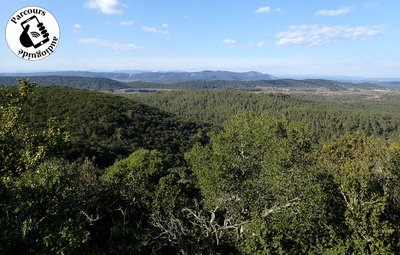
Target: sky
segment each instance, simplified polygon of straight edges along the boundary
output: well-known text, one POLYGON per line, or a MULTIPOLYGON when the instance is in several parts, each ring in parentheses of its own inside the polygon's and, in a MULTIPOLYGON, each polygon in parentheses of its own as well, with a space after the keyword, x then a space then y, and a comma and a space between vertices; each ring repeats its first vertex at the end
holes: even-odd
POLYGON ((4 35, 0 45, 0 72, 63 71, 71 70, 80 71, 116 71, 133 70, 156 71, 198 71, 203 70, 256 71, 276 75, 353 76, 364 77, 400 77, 400 1, 384 0, 377 1, 359 0, 352 1, 332 0, 327 1, 315 0, 136 0, 29 0, 0 0, 0 20, 4 35), (60 42, 53 54, 43 60, 29 61, 18 58, 9 50, 5 37, 5 27, 14 12, 26 6, 39 6, 48 10, 57 18, 60 28, 60 42))

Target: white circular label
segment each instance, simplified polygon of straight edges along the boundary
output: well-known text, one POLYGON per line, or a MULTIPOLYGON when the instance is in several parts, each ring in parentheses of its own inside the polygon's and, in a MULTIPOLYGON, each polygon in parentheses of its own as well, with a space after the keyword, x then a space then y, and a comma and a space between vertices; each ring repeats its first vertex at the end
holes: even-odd
POLYGON ((26 7, 19 10, 12 15, 7 23, 6 32, 6 39, 10 49, 14 52, 14 54, 23 59, 33 61, 42 59, 52 54, 58 45, 60 37, 60 31, 58 23, 55 17, 48 11, 40 7, 26 7))

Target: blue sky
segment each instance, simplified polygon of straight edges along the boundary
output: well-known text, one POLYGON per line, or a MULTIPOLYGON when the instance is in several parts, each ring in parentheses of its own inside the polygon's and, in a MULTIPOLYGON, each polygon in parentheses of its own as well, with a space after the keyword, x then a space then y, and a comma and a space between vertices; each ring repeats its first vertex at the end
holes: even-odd
POLYGON ((20 8, 28 6, 40 6, 51 11, 60 24, 61 34, 60 44, 54 54, 43 60, 31 62, 17 58, 8 48, 5 38, 1 41, 0 52, 0 72, 31 71, 80 70, 97 71, 137 70, 160 71, 179 70, 186 71, 215 70, 247 71, 252 70, 275 75, 336 75, 374 77, 400 77, 400 21, 398 17, 400 10, 400 1, 366 1, 269 0, 137 0, 77 0, 69 1, 39 0, 35 1, 17 0, 1 0, 0 19, 5 35, 5 27, 11 15, 20 8))

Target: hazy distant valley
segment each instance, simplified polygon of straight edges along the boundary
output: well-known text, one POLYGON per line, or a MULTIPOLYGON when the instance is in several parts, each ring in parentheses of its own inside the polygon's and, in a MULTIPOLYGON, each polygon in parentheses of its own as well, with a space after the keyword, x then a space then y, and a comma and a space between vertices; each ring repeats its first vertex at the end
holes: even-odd
POLYGON ((221 71, 183 72, 148 72, 134 71, 129 73, 117 72, 84 72, 78 71, 70 72, 64 71, 62 72, 22 73, 6 73, 0 74, 0 84, 7 85, 17 85, 17 77, 27 77, 41 85, 58 86, 66 86, 101 91, 113 91, 116 93, 140 93, 168 90, 231 90, 266 93, 304 94, 325 96, 358 95, 367 97, 373 99, 379 99, 386 95, 399 94, 400 81, 383 78, 380 81, 378 78, 372 79, 353 78, 353 81, 349 81, 326 79, 295 79, 281 78, 270 75, 257 72, 244 72, 244 73, 221 71))

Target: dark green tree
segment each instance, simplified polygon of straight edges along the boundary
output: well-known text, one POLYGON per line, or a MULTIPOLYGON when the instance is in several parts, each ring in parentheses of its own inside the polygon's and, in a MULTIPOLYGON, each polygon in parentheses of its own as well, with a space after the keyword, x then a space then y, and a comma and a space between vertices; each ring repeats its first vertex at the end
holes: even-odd
POLYGON ((330 239, 329 229, 336 216, 330 212, 337 203, 329 197, 335 194, 335 188, 330 180, 316 169, 310 156, 313 146, 312 137, 302 125, 290 123, 283 119, 271 117, 268 113, 258 114, 240 114, 226 123, 222 132, 210 135, 211 142, 207 147, 195 146, 186 156, 191 164, 204 198, 204 207, 203 218, 198 214, 194 216, 200 226, 202 222, 205 233, 214 237, 215 248, 228 246, 230 250, 247 254, 280 253, 306 253, 312 251, 321 239, 330 239))
POLYGON ((342 243, 333 248, 334 253, 341 254, 345 253, 356 254, 395 254, 398 248, 395 244, 394 239, 396 235, 394 226, 386 219, 385 215, 390 197, 390 191, 395 192, 393 187, 387 185, 398 177, 393 167, 388 167, 388 150, 387 146, 383 141, 369 137, 361 133, 357 133, 344 136, 337 141, 327 144, 322 148, 318 162, 323 168, 333 176, 335 182, 338 186, 342 200, 346 207, 345 216, 345 223, 348 229, 347 237, 342 243))

